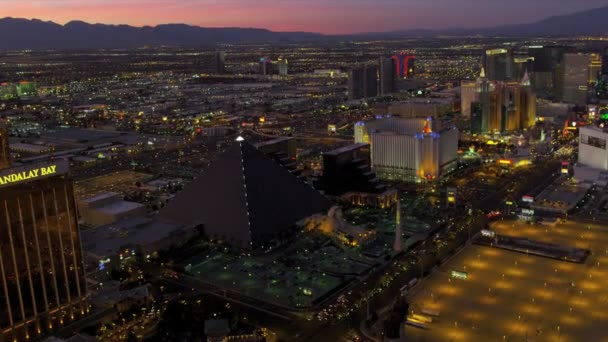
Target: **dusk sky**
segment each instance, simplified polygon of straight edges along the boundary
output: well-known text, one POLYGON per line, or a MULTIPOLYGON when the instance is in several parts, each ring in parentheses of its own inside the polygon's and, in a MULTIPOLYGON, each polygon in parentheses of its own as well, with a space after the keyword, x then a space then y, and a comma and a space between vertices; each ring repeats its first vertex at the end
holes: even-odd
POLYGON ((93 23, 126 24, 137 26, 171 23, 183 23, 211 27, 257 27, 280 31, 305 31, 327 33, 349 33, 421 28, 478 27, 530 22, 553 15, 565 14, 607 5, 606 0, 262 0, 45 0, 0 0, 0 17, 17 17, 50 20, 63 24, 71 20, 81 20, 93 23))

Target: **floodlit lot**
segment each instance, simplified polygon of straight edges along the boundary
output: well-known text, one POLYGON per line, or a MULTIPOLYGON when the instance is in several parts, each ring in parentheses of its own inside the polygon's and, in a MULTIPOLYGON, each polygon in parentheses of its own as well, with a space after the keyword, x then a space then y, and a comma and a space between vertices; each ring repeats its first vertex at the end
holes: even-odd
POLYGON ((584 264, 566 262, 493 248, 474 245, 469 246, 425 280, 419 289, 410 295, 411 311, 420 312, 424 309, 436 310, 440 313, 428 326, 428 331, 408 326, 405 333, 408 340, 423 341, 608 341, 608 227, 571 222, 551 227, 508 221, 502 221, 490 227, 500 234, 523 237, 550 243, 561 244, 590 249, 592 253, 584 264), (450 275, 452 270, 468 272, 467 280, 452 279, 450 275))

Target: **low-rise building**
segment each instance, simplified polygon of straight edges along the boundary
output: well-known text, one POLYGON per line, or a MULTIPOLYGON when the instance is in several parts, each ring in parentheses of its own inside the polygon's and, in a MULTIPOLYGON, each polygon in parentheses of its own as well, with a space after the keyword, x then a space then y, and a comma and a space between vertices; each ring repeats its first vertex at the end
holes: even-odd
POLYGON ((79 214, 82 220, 87 224, 97 226, 109 224, 125 219, 144 216, 146 214, 144 205, 134 202, 124 201, 118 193, 110 192, 105 192, 98 195, 81 200, 78 203, 79 214))

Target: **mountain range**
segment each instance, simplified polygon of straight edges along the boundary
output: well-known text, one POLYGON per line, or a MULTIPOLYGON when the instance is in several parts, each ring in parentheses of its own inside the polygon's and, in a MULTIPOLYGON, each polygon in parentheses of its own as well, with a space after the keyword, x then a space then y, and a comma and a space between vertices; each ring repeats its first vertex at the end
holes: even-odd
POLYGON ((307 32, 276 32, 265 29, 249 28, 208 28, 183 24, 168 24, 153 26, 136 27, 125 25, 90 24, 80 21, 72 21, 64 25, 36 19, 4 18, 0 20, 0 50, 37 49, 87 49, 110 48, 133 48, 147 46, 182 46, 186 47, 211 46, 222 43, 298 42, 343 39, 353 40, 374 37, 415 36, 434 36, 439 35, 466 36, 470 35, 528 37, 535 36, 563 36, 604 35, 608 34, 608 27, 605 23, 608 13, 608 6, 591 10, 566 15, 550 17, 534 23, 471 29, 458 28, 435 30, 413 30, 357 34, 353 35, 333 36, 307 32))

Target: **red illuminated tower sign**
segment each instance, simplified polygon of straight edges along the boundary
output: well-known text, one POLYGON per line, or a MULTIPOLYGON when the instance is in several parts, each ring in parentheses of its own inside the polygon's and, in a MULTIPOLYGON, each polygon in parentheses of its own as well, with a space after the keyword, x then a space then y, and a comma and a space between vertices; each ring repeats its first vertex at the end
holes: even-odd
POLYGON ((414 73, 414 68, 415 56, 404 52, 399 52, 401 53, 396 54, 391 57, 395 61, 396 67, 396 73, 398 78, 408 78, 413 77, 414 73))

